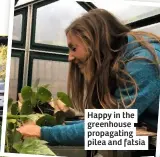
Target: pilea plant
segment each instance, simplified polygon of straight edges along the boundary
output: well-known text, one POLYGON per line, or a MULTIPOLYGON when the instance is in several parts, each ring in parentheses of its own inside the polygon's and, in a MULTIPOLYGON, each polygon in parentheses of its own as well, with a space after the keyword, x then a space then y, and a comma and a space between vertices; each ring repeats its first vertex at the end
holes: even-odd
POLYGON ((24 86, 21 90, 21 92, 19 95, 19 100, 15 102, 10 98, 8 101, 8 107, 6 135, 5 151, 8 152, 29 154, 50 155, 54 156, 56 154, 52 151, 51 151, 47 145, 47 142, 39 139, 37 138, 22 138, 22 135, 18 132, 15 130, 19 127, 26 122, 31 121, 36 124, 40 126, 53 126, 61 124, 63 124, 65 120, 65 113, 62 111, 57 111, 56 113, 54 106, 50 106, 50 102, 57 98, 61 100, 66 106, 71 107, 72 107, 70 98, 69 98, 67 94, 60 92, 57 93, 57 97, 53 99, 51 92, 47 89, 48 85, 43 86, 39 86, 36 82, 36 85, 32 87, 28 86, 24 86))

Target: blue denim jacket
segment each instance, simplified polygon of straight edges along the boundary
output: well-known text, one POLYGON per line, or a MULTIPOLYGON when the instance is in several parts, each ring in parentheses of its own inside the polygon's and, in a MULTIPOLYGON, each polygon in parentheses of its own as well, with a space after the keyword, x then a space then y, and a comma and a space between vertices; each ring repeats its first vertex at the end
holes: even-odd
MULTIPOLYGON (((140 121, 144 122, 149 126, 147 127, 153 128, 155 131, 157 127, 158 117, 159 102, 160 88, 160 77, 158 77, 157 72, 155 65, 149 63, 148 61, 144 60, 133 60, 135 61, 130 61, 126 64, 126 68, 129 73, 135 80, 139 88, 138 93, 135 104, 130 108, 134 109, 138 109, 139 122, 140 121)), ((76 121, 72 123, 73 124, 62 126, 60 125, 52 127, 42 127, 41 130, 41 139, 48 141, 50 144, 57 145, 74 145, 72 146, 80 145, 84 145, 84 121, 76 121)), ((129 43, 124 54, 123 58, 128 60, 132 58, 133 57, 143 57, 147 58, 151 60, 153 59, 153 57, 148 50, 138 44, 138 43, 134 42, 134 38, 132 36, 128 36, 128 43, 129 43)), ((120 90, 122 94, 123 92, 123 96, 126 102, 129 101, 134 98, 134 88, 130 87, 127 90, 122 88, 116 90, 115 95, 117 99, 120 99, 120 90), (127 93, 129 93, 129 97, 127 93)), ((160 61, 160 44, 155 42, 155 41, 148 39, 150 42, 154 47, 158 55, 160 61)))

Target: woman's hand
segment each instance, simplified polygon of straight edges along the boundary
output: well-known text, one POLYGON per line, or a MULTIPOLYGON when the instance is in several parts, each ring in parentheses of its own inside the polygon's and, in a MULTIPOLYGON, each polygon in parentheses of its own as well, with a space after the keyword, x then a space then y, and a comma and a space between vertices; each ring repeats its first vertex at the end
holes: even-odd
POLYGON ((77 116, 76 115, 75 110, 71 108, 66 106, 61 100, 57 99, 58 100, 55 100, 51 102, 50 103, 51 106, 54 107, 55 111, 56 114, 57 111, 61 111, 65 112, 66 117, 71 117, 69 118, 77 116))
POLYGON ((41 127, 40 127, 37 125, 29 123, 25 124, 19 128, 17 128, 17 131, 21 133, 24 137, 36 137, 40 138, 41 136, 41 127))
POLYGON ((57 99, 52 101, 51 100, 50 104, 53 108, 54 106, 55 112, 60 111, 67 112, 70 108, 65 105, 61 100, 57 99))

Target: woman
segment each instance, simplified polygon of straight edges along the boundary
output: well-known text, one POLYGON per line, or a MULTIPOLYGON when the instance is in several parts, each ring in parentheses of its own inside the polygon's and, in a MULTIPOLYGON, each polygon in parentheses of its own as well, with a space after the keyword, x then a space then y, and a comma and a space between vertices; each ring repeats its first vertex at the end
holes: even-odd
MULTIPOLYGON (((68 92, 72 100, 74 106, 76 110, 84 112, 84 108, 101 108, 110 109, 127 108, 138 109, 139 122, 143 122, 150 128, 156 131, 157 127, 159 99, 160 92, 159 67, 158 65, 160 57, 160 38, 150 33, 141 32, 137 31, 137 32, 132 31, 127 27, 119 22, 113 15, 106 11, 101 9, 95 9, 85 14, 81 17, 72 22, 70 26, 66 29, 66 33, 69 50, 69 55, 68 59, 70 64, 68 83, 68 92)), ((76 121, 69 125, 50 127, 40 127, 36 125, 30 125, 32 124, 25 125, 17 130, 26 136, 36 136, 55 145, 84 145, 84 121, 76 121)))

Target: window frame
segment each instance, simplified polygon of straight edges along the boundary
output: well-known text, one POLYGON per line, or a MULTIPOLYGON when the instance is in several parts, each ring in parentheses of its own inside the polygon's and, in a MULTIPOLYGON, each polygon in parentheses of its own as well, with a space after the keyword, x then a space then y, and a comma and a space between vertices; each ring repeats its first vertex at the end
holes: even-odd
POLYGON ((27 19, 28 7, 25 7, 25 8, 18 10, 17 9, 14 13, 14 17, 18 15, 21 15, 22 13, 22 25, 21 40, 20 41, 12 39, 12 47, 25 48, 26 35, 27 23, 27 19))
POLYGON ((64 46, 50 45, 46 44, 38 43, 35 42, 36 24, 37 12, 38 8, 51 4, 58 1, 59 0, 50 0, 48 1, 44 1, 40 3, 34 4, 33 9, 33 17, 32 22, 31 35, 31 39, 30 48, 33 49, 47 51, 54 51, 63 53, 67 53, 69 49, 67 49, 69 48, 64 46))
POLYGON ((44 60, 49 61, 55 61, 68 62, 68 55, 63 55, 50 53, 36 52, 32 52, 31 50, 29 60, 28 76, 28 80, 27 83, 28 81, 28 86, 31 86, 32 82, 32 78, 33 66, 34 59, 44 60))

